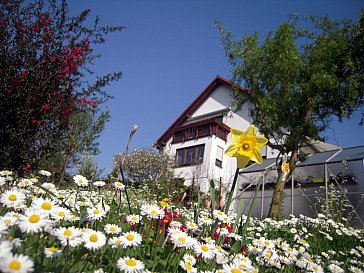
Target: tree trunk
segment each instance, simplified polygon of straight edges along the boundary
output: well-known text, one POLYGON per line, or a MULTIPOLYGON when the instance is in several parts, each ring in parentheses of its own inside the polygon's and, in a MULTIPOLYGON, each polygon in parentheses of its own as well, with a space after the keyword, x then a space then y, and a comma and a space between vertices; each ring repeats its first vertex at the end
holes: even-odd
POLYGON ((281 206, 284 198, 283 193, 286 182, 296 166, 297 157, 298 153, 298 145, 296 145, 293 151, 289 161, 290 170, 288 175, 282 180, 282 172, 279 168, 278 173, 278 177, 275 186, 270 207, 269 214, 268 212, 268 217, 273 218, 278 218, 279 216, 281 206))

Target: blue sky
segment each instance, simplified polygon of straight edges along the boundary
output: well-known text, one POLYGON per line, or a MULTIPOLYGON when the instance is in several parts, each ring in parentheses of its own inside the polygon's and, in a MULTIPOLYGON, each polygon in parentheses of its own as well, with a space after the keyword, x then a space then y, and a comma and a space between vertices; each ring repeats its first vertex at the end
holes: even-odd
MULTIPOLYGON (((111 171, 113 154, 124 151, 130 131, 134 123, 138 124, 139 128, 132 141, 131 149, 151 146, 176 118, 196 97, 217 74, 230 79, 230 69, 217 31, 214 25, 216 18, 238 38, 247 33, 259 32, 262 37, 288 18, 288 13, 295 12, 300 16, 315 14, 327 14, 332 18, 353 18, 356 22, 359 9, 364 7, 362 0, 348 0, 344 1, 332 0, 280 0, 250 1, 185 0, 176 1, 146 0, 142 1, 104 0, 72 0, 69 6, 72 15, 88 8, 92 10, 91 16, 99 16, 102 24, 126 26, 125 30, 108 36, 105 44, 95 49, 102 55, 100 59, 96 60, 93 69, 100 75, 115 71, 122 71, 124 76, 104 89, 116 98, 104 105, 111 111, 111 119, 99 140, 101 152, 95 159, 99 166, 107 173, 111 171)), ((358 125, 361 116, 357 114, 350 119, 341 124, 334 121, 331 129, 326 132, 327 142, 346 147, 364 145, 364 127, 358 125)))

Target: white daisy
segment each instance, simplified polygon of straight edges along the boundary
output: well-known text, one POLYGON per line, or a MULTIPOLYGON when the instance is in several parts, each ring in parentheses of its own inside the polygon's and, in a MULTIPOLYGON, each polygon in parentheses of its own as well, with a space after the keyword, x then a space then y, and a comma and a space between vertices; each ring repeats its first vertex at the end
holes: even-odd
POLYGON ((22 273, 33 272, 34 268, 34 264, 32 260, 27 256, 20 254, 7 254, 9 255, 1 256, 0 261, 0 272, 7 273, 22 273))
POLYGON ((121 228, 118 226, 114 224, 108 224, 104 227, 104 231, 108 234, 117 234, 121 232, 121 228))
POLYGON ((47 198, 46 199, 40 198, 36 198, 38 199, 33 200, 32 205, 33 208, 37 210, 41 210, 44 213, 48 215, 50 215, 56 208, 56 204, 54 200, 51 200, 47 198))
POLYGON ((81 239, 82 232, 80 229, 73 227, 67 227, 69 228, 63 227, 57 228, 59 229, 54 230, 54 234, 60 241, 63 246, 66 246, 68 243, 71 247, 75 247, 81 244, 82 242, 82 237, 81 239))
POLYGON ((133 231, 129 231, 129 232, 122 233, 124 234, 120 237, 121 242, 121 246, 124 248, 131 247, 135 247, 139 245, 142 241, 142 236, 138 233, 133 231))
POLYGON ((190 221, 187 221, 186 224, 187 229, 193 232, 194 230, 195 232, 198 228, 198 225, 190 221))
POLYGON ((142 271, 145 267, 143 262, 133 258, 129 258, 127 255, 126 257, 118 259, 117 264, 118 268, 124 272, 127 273, 137 273, 142 271))
POLYGON ((62 255, 62 250, 52 246, 53 247, 46 248, 45 247, 44 252, 46 256, 46 257, 51 258, 53 258, 58 257, 62 255))
POLYGON ((103 181, 96 181, 92 184, 96 187, 99 187, 100 188, 106 185, 107 184, 103 181))
POLYGON ((111 245, 112 248, 120 248, 121 246, 121 238, 119 237, 113 237, 108 240, 108 244, 111 245))
POLYGON ((54 210, 51 211, 51 215, 49 216, 53 219, 58 220, 67 220, 71 218, 72 214, 68 209, 61 207, 55 207, 54 210))
POLYGON ((41 170, 40 169, 39 174, 44 176, 49 177, 52 175, 51 172, 45 170, 41 170))
POLYGON ((5 191, 1 196, 0 201, 2 203, 7 207, 15 208, 20 206, 25 199, 26 197, 22 192, 15 188, 13 188, 13 189, 5 191))
POLYGON ((131 214, 133 215, 128 215, 126 218, 126 222, 132 225, 138 224, 140 221, 140 217, 139 215, 131 214))
POLYGON ((344 273, 344 270, 342 268, 337 265, 332 263, 332 264, 329 265, 329 268, 332 273, 344 273))
POLYGON ((186 254, 183 256, 183 260, 187 263, 191 264, 192 266, 196 264, 196 260, 194 256, 190 254, 186 254))
POLYGON ((106 237, 102 232, 91 230, 90 230, 83 233, 82 237, 85 244, 84 246, 88 249, 93 250, 99 249, 106 244, 106 237))
POLYGON ((33 183, 32 179, 28 179, 24 178, 23 180, 22 178, 18 184, 18 187, 23 188, 28 187, 33 185, 33 183))
POLYGON ((18 225, 22 232, 31 233, 29 234, 40 232, 48 223, 49 225, 49 220, 47 216, 39 210, 35 210, 30 208, 25 211, 24 215, 20 215, 18 225))
POLYGON ((213 244, 209 244, 199 243, 194 246, 194 248, 195 252, 200 255, 205 259, 213 259, 215 256, 216 252, 215 245, 213 244))
POLYGON ((117 182, 114 182, 114 187, 119 190, 124 190, 125 189, 125 185, 119 181, 115 181, 117 182))
POLYGON ((106 211, 99 207, 95 207, 97 208, 88 208, 87 211, 88 214, 87 217, 92 220, 99 220, 105 217, 106 215, 106 211))
POLYGON ((159 207, 156 205, 150 204, 152 205, 143 205, 141 208, 141 213, 142 215, 146 215, 149 218, 156 219, 163 218, 164 216, 164 210, 159 207))
POLYGON ((0 257, 3 257, 7 255, 7 254, 11 254, 12 249, 13 247, 11 243, 9 241, 5 240, 0 240, 0 257))
POLYGON ((203 225, 210 226, 213 224, 213 220, 210 218, 206 216, 201 218, 200 219, 200 223, 201 221, 203 225))
POLYGON ((88 186, 88 179, 85 177, 81 175, 75 175, 73 178, 74 182, 79 186, 81 187, 85 187, 88 186))
POLYGON ((189 263, 182 260, 182 261, 179 262, 180 267, 188 273, 197 273, 197 269, 195 268, 189 263))
POLYGON ((223 212, 219 210, 214 210, 213 213, 213 217, 214 215, 215 219, 217 219, 221 221, 223 221, 226 216, 227 218, 227 215, 223 212))
POLYGON ((196 243, 195 239, 191 237, 187 234, 181 231, 176 231, 170 234, 170 238, 173 243, 175 246, 176 247, 182 248, 183 247, 187 249, 192 249, 196 243))

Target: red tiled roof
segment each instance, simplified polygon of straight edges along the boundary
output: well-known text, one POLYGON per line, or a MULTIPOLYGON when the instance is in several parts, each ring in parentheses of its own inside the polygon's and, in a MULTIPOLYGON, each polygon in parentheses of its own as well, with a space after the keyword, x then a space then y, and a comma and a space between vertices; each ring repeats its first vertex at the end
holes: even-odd
POLYGON ((210 95, 219 85, 223 84, 236 87, 241 90, 246 92, 247 90, 240 86, 235 84, 232 82, 218 75, 211 81, 208 85, 190 105, 182 112, 172 124, 157 140, 154 145, 157 147, 164 147, 169 138, 171 137, 176 128, 177 128, 183 124, 203 103, 210 95))

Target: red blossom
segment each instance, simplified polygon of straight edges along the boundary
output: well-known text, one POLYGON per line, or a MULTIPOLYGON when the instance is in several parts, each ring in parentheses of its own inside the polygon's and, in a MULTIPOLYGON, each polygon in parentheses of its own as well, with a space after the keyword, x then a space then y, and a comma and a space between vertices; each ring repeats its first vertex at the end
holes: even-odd
POLYGON ((30 164, 26 164, 25 170, 26 169, 27 170, 31 168, 31 165, 30 164))
POLYGON ((89 39, 88 38, 84 38, 80 41, 82 41, 82 43, 89 43, 89 39))
POLYGON ((46 104, 42 106, 43 110, 48 111, 46 110, 50 110, 48 109, 50 108, 48 104, 46 104))
POLYGON ((21 74, 22 77, 26 77, 28 73, 26 71, 22 71, 21 74))
POLYGON ((12 81, 13 85, 17 86, 18 85, 21 83, 21 79, 17 78, 14 78, 12 81))

